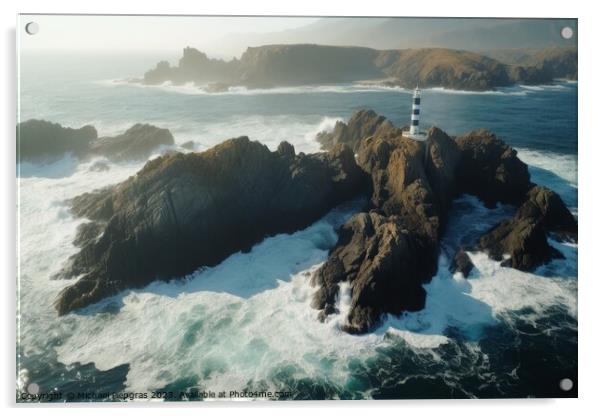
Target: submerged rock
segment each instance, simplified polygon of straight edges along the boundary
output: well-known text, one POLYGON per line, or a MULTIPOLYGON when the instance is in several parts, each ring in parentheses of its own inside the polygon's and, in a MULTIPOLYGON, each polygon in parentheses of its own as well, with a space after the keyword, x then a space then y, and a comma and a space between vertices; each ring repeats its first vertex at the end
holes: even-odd
POLYGON ((110 166, 107 162, 103 160, 100 160, 95 162, 87 169, 91 172, 102 172, 110 170, 110 166))
POLYGON ((181 144, 181 147, 188 150, 193 150, 195 149, 197 145, 195 141, 190 140, 181 144))
POLYGON ((471 260, 467 253, 463 249, 459 249, 456 253, 454 257, 450 266, 450 271, 453 273, 460 272, 464 277, 468 277, 468 276, 474 267, 474 265, 471 260))
POLYGON ((89 241, 83 242, 81 250, 71 258, 59 277, 70 278, 83 275, 78 281, 61 292, 55 304, 60 315, 89 305, 122 289, 143 286, 157 279, 169 279, 184 276, 203 266, 214 266, 236 251, 247 250, 267 236, 285 232, 293 232, 314 222, 336 205, 361 193, 366 187, 365 175, 355 164, 353 153, 348 147, 338 146, 330 152, 310 155, 297 154, 289 143, 282 143, 274 153, 264 145, 243 137, 229 140, 202 153, 170 154, 150 161, 134 176, 116 186, 76 197, 71 202, 73 214, 89 218, 101 226, 102 234, 91 231, 89 241))

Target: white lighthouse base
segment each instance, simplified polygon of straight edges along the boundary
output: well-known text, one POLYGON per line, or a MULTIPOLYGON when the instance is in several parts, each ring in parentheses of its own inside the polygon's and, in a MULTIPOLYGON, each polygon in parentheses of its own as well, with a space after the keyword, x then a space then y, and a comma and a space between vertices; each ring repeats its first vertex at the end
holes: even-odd
POLYGON ((402 136, 417 141, 426 141, 428 137, 426 133, 424 132, 412 133, 411 134, 409 130, 405 130, 402 132, 402 136))

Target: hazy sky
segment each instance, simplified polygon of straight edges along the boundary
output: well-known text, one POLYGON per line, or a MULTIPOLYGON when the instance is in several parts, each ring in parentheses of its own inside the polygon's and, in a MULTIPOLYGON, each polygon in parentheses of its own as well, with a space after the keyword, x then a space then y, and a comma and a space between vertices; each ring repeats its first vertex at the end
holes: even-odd
POLYGON ((257 17, 253 18, 235 17, 119 16, 97 16, 21 15, 18 26, 22 52, 56 50, 99 51, 179 51, 186 46, 196 47, 211 54, 238 54, 242 51, 224 51, 219 49, 219 40, 229 34, 274 32, 307 25, 319 19, 315 18, 273 18, 257 17), (35 35, 28 35, 24 29, 26 24, 33 21, 39 24, 39 32, 35 35))

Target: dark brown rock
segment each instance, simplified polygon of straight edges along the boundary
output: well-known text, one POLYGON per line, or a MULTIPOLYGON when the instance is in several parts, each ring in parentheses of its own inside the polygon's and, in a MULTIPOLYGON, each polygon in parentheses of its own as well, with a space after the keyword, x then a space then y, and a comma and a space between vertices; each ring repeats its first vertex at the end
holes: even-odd
POLYGON ((491 258, 499 261, 503 261, 503 265, 526 271, 531 270, 540 265, 547 262, 552 259, 561 256, 559 252, 550 246, 547 241, 547 236, 542 222, 532 218, 515 218, 501 223, 484 236, 480 238, 478 245, 479 249, 485 250, 491 258), (506 254, 509 258, 505 259, 506 254))
POLYGON ((518 204, 524 200, 526 194, 532 186, 527 166, 517 156, 516 151, 490 132, 485 130, 477 130, 457 138, 456 142, 461 152, 461 156, 457 172, 457 183, 460 184, 461 192, 472 194, 480 198, 488 207, 492 207, 498 202, 518 204))
POLYGON ((174 145, 174 138, 168 129, 163 129, 147 124, 136 124, 120 135, 112 137, 102 137, 95 140, 91 143, 90 153, 101 155, 117 160, 146 160, 160 145, 174 145))
POLYGON ((459 162, 459 154, 455 142, 439 129, 433 128, 428 133, 428 141, 418 142, 401 136, 401 132, 392 130, 383 135, 370 137, 362 141, 358 150, 358 163, 363 170, 371 174, 373 187, 372 203, 387 215, 400 215, 406 218, 405 226, 426 235, 433 240, 437 240, 441 226, 445 221, 447 211, 456 192, 455 173, 456 167, 459 162))
POLYGON ((459 249, 456 253, 454 257, 450 266, 450 270, 452 273, 459 272, 465 277, 469 277, 468 276, 474 267, 474 265, 471 260, 467 253, 463 249, 459 249))
POLYGON ((76 236, 73 243, 76 247, 81 247, 93 240, 97 238, 102 232, 104 227, 102 223, 96 222, 86 222, 78 226, 76 232, 76 236))
POLYGON ((68 278, 84 274, 78 281, 61 292, 55 305, 60 315, 85 306, 126 288, 143 286, 156 279, 169 279, 183 276, 202 266, 215 265, 234 252, 248 249, 267 236, 278 233, 295 231, 312 223, 336 205, 359 194, 365 184, 364 175, 355 163, 353 153, 348 147, 338 146, 330 152, 311 155, 295 155, 292 146, 283 143, 276 152, 270 152, 266 146, 243 137, 229 140, 203 153, 169 154, 150 161, 134 176, 116 186, 76 197, 71 203, 74 214, 87 217, 102 225, 102 236, 87 241, 78 253, 72 257, 59 277, 68 278))
POLYGON ((381 115, 376 114, 373 110, 361 110, 354 113, 347 123, 337 121, 332 132, 320 132, 316 137, 317 141, 321 144, 322 148, 329 150, 339 143, 347 145, 357 152, 360 141, 364 138, 374 135, 381 135, 388 131, 395 129, 391 122, 381 115))
POLYGON ((425 294, 422 284, 428 282, 436 270, 440 234, 456 188, 454 174, 459 158, 459 152, 454 141, 439 129, 430 129, 427 142, 418 142, 402 137, 399 130, 391 129, 382 134, 376 134, 362 139, 358 149, 358 163, 372 178, 372 203, 376 210, 354 216, 341 228, 337 244, 331 252, 328 260, 314 275, 313 284, 319 286, 312 303, 313 307, 320 309, 320 319, 335 312, 335 303, 340 283, 345 281, 350 283, 352 293, 351 308, 342 329, 352 333, 366 332, 379 322, 384 313, 399 314, 404 311, 414 311, 424 307, 425 294))
POLYGON ((425 278, 423 266, 420 262, 420 245, 415 241, 416 237, 403 228, 402 220, 398 217, 386 217, 375 212, 356 214, 341 229, 338 243, 331 253, 327 261, 313 276, 312 284, 320 286, 313 299, 312 306, 321 310, 324 316, 334 312, 340 283, 347 280, 351 285, 351 308, 342 329, 351 333, 364 333, 380 321, 381 316, 385 313, 399 314, 403 311, 414 311, 424 308, 425 292, 421 285, 425 278))
POLYGON ((526 195, 527 200, 519 209, 517 216, 520 217, 541 218, 544 226, 547 232, 555 234, 564 239, 577 242, 577 223, 574 217, 563 202, 559 195, 546 187, 538 186, 534 186, 526 195))
POLYGON ((504 260, 502 264, 521 270, 531 270, 556 258, 561 258, 562 254, 548 244, 548 234, 553 233, 577 241, 577 223, 557 194, 547 188, 536 186, 528 192, 526 201, 521 205, 513 218, 502 222, 480 238, 477 248, 488 252, 493 259, 504 260))
MULTIPOLYGON (((526 165, 519 160, 514 150, 492 134, 484 130, 473 132, 454 140, 437 128, 430 128, 426 142, 419 142, 403 137, 396 127, 379 130, 379 126, 388 125, 387 121, 365 112, 352 116, 353 123, 338 125, 337 138, 353 138, 360 141, 356 144, 358 165, 370 176, 372 183, 371 212, 354 215, 339 231, 339 239, 323 266, 314 275, 311 282, 318 287, 311 306, 320 310, 318 317, 323 320, 336 311, 341 282, 349 283, 351 290, 350 312, 344 319, 343 330, 353 333, 366 332, 379 322, 383 314, 417 310, 424 306, 424 285, 436 273, 440 240, 453 199, 461 193, 475 194, 491 207, 499 202, 521 205, 516 218, 503 223, 482 238, 477 249, 486 250, 495 258, 502 260, 508 254, 506 265, 524 270, 530 269, 560 254, 547 244, 548 233, 553 232, 566 236, 576 235, 576 223, 558 196, 545 188, 533 187, 526 165), (362 130, 361 119, 368 120, 368 126, 362 130)), ((452 270, 468 275, 474 266, 466 253, 461 249, 453 259, 452 270)))

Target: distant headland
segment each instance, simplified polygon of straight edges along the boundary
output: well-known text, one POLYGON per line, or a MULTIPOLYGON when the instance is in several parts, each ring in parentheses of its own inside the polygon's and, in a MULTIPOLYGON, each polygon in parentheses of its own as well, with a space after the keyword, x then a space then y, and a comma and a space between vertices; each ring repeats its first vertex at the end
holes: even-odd
POLYGON ((547 49, 506 51, 502 54, 489 55, 460 50, 439 48, 401 49, 380 50, 363 47, 332 46, 311 44, 292 44, 288 45, 267 45, 248 48, 239 59, 235 58, 229 61, 209 58, 205 53, 190 47, 185 48, 177 66, 172 66, 168 61, 162 61, 144 74, 143 78, 130 80, 149 85, 156 85, 170 82, 175 85, 193 83, 208 92, 221 92, 235 86, 242 86, 250 89, 257 88, 345 83, 356 83, 413 89, 417 84, 423 88, 440 87, 457 90, 485 91, 517 84, 533 85, 550 83, 555 79, 577 79, 577 49, 570 47, 552 47, 547 49))

